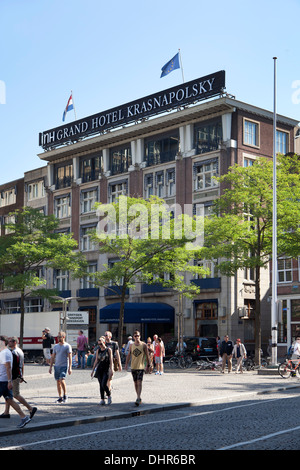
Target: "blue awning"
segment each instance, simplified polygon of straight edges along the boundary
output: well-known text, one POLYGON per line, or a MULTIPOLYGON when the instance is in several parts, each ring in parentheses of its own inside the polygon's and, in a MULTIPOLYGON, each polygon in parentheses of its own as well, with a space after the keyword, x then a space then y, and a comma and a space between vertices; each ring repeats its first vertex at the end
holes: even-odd
MULTIPOLYGON (((124 323, 174 323, 174 308, 168 304, 160 303, 130 303, 125 303, 124 318, 124 323)), ((120 307, 120 303, 114 303, 100 309, 100 323, 119 323, 120 307)))

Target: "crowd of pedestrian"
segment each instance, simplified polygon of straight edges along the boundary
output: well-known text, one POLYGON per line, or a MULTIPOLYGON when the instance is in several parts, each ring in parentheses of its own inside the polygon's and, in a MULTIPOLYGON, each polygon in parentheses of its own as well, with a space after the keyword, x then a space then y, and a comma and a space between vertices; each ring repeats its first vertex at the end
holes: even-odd
MULTIPOLYGON (((122 371, 121 352, 117 341, 112 341, 112 333, 108 331, 100 337, 94 350, 89 349, 88 340, 81 329, 78 333, 77 344, 77 352, 73 351, 71 345, 66 342, 66 334, 62 331, 58 333, 56 345, 49 328, 45 328, 42 333, 44 358, 51 374, 53 369, 57 387, 58 396, 56 403, 66 403, 68 399, 66 381, 66 377, 72 373, 72 367, 84 368, 91 367, 91 378, 95 377, 99 381, 100 399, 100 405, 112 404, 112 380, 116 371, 122 371)), ((5 400, 5 409, 0 418, 9 420, 11 407, 19 414, 21 421, 18 427, 22 428, 31 421, 36 412, 37 408, 30 405, 20 393, 20 385, 24 379, 24 353, 18 346, 18 338, 12 337, 0 336, 0 397, 3 396, 5 400), (25 415, 17 401, 28 410, 29 414, 25 415)), ((135 406, 139 406, 142 401, 141 395, 144 374, 164 375, 164 364, 165 348, 163 340, 156 334, 152 338, 148 337, 146 341, 142 341, 140 332, 136 330, 133 335, 128 336, 127 344, 122 347, 125 358, 125 370, 131 370, 136 396, 135 406)), ((237 367, 236 372, 242 373, 242 360, 247 357, 247 351, 241 340, 237 339, 235 345, 226 334, 223 341, 216 337, 219 359, 222 363, 222 373, 224 373, 227 363, 228 373, 232 372, 232 358, 237 358, 237 367)), ((176 345, 178 349, 186 347, 185 343, 182 341, 176 345)), ((300 351, 300 337, 296 344, 300 351)))

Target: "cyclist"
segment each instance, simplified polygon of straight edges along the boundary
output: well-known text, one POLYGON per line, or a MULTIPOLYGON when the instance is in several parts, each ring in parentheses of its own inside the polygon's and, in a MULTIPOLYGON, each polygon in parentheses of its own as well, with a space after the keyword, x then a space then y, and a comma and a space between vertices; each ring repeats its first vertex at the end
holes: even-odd
POLYGON ((180 339, 179 343, 177 343, 176 347, 176 351, 182 353, 184 353, 187 347, 186 343, 183 340, 181 336, 180 339))
POLYGON ((291 360, 300 359, 300 338, 298 335, 294 344, 291 360))

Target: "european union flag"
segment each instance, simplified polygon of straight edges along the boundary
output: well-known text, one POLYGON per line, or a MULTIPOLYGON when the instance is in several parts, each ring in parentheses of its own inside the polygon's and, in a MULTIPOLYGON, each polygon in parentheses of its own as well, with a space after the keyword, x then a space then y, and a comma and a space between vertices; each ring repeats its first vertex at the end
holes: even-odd
POLYGON ((162 67, 162 72, 160 78, 165 76, 174 70, 180 68, 179 59, 179 51, 173 58, 162 67))

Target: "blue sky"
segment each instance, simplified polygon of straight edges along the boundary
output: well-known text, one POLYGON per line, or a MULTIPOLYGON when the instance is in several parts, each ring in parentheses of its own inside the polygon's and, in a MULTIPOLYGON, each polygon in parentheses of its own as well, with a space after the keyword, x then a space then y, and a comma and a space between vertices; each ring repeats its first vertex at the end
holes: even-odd
MULTIPOLYGON (((300 0, 253 0, 247 3, 236 0, 221 1, 183 0, 116 0, 109 2, 98 0, 0 0, 0 184, 24 177, 24 172, 46 165, 37 155, 43 151, 38 145, 38 133, 62 125, 62 115, 72 89, 77 119, 85 117, 182 83, 181 70, 176 70, 160 79, 161 68, 180 48, 185 82, 223 69, 226 71, 226 91, 240 100, 273 111, 273 57, 277 55, 277 112, 300 121, 300 70, 298 20, 300 16, 300 0)), ((74 120, 74 112, 67 113, 67 122, 74 120)))

